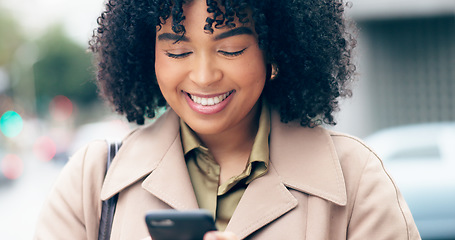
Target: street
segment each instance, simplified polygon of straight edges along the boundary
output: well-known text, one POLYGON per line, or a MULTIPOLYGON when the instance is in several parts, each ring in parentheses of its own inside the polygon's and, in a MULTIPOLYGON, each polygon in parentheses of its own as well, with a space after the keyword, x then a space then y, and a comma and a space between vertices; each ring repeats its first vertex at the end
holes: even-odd
POLYGON ((51 162, 43 162, 29 157, 28 161, 25 161, 24 171, 21 177, 10 182, 0 182, 0 239, 13 240, 32 239, 36 221, 42 205, 53 185, 62 167, 62 164, 51 162))

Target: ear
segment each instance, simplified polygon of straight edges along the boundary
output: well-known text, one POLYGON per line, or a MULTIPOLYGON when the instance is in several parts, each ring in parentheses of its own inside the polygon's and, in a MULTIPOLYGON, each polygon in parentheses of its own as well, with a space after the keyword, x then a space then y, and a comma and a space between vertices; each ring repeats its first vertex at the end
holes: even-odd
POLYGON ((268 66, 267 67, 266 71, 267 70, 266 74, 267 80, 274 80, 276 77, 278 73, 278 69, 276 65, 277 64, 270 63, 266 65, 268 66))
POLYGON ((272 64, 271 80, 275 79, 278 74, 278 68, 276 64, 272 64))

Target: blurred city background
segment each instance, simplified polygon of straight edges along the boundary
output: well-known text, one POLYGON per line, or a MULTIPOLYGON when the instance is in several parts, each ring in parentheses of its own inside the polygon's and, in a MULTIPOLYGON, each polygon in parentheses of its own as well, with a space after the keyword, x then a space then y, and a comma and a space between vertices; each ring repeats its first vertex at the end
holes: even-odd
MULTIPOLYGON (((352 0, 352 6, 346 13, 355 20, 358 30, 359 44, 355 54, 358 67, 358 79, 354 84, 354 97, 342 102, 335 130, 346 132, 364 139, 383 158, 384 163, 406 198, 424 239, 455 239, 455 4, 455 0, 352 0)), ((33 234, 35 222, 41 206, 68 157, 84 144, 93 139, 120 138, 135 126, 116 115, 99 100, 94 82, 94 69, 91 55, 87 52, 88 41, 96 24, 96 19, 103 8, 103 0, 0 0, 0 224, 0 239, 30 239, 33 234)))

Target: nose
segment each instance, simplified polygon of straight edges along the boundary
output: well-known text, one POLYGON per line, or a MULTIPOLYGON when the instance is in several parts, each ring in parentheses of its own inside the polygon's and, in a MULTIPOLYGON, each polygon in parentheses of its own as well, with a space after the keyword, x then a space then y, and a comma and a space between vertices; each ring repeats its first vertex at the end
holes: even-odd
POLYGON ((222 71, 217 62, 216 59, 211 57, 207 55, 200 55, 202 56, 197 56, 194 60, 192 64, 193 65, 190 73, 189 78, 196 84, 201 87, 208 87, 221 80, 223 76, 222 71))

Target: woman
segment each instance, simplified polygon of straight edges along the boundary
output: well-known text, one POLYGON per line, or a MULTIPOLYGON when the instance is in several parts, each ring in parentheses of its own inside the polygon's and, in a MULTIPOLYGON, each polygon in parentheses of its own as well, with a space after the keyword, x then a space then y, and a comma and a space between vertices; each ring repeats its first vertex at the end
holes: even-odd
POLYGON ((172 208, 181 210, 203 208, 212 212, 219 232, 206 233, 205 239, 419 239, 419 235, 406 203, 375 154, 359 140, 346 135, 329 131, 319 126, 323 123, 334 124, 333 112, 338 108, 338 98, 351 95, 347 85, 355 70, 350 58, 355 42, 348 33, 343 13, 343 3, 338 0, 298 1, 217 1, 111 0, 99 20, 99 25, 90 46, 98 57, 98 83, 103 96, 131 121, 143 124, 146 117, 154 118, 159 108, 166 107, 167 111, 152 124, 135 130, 125 140, 104 180, 106 145, 103 141, 91 143, 74 155, 64 170, 42 213, 36 236, 43 239, 97 239, 101 202, 119 193, 111 235, 112 239, 140 239, 149 236, 143 219, 146 211, 172 208))

